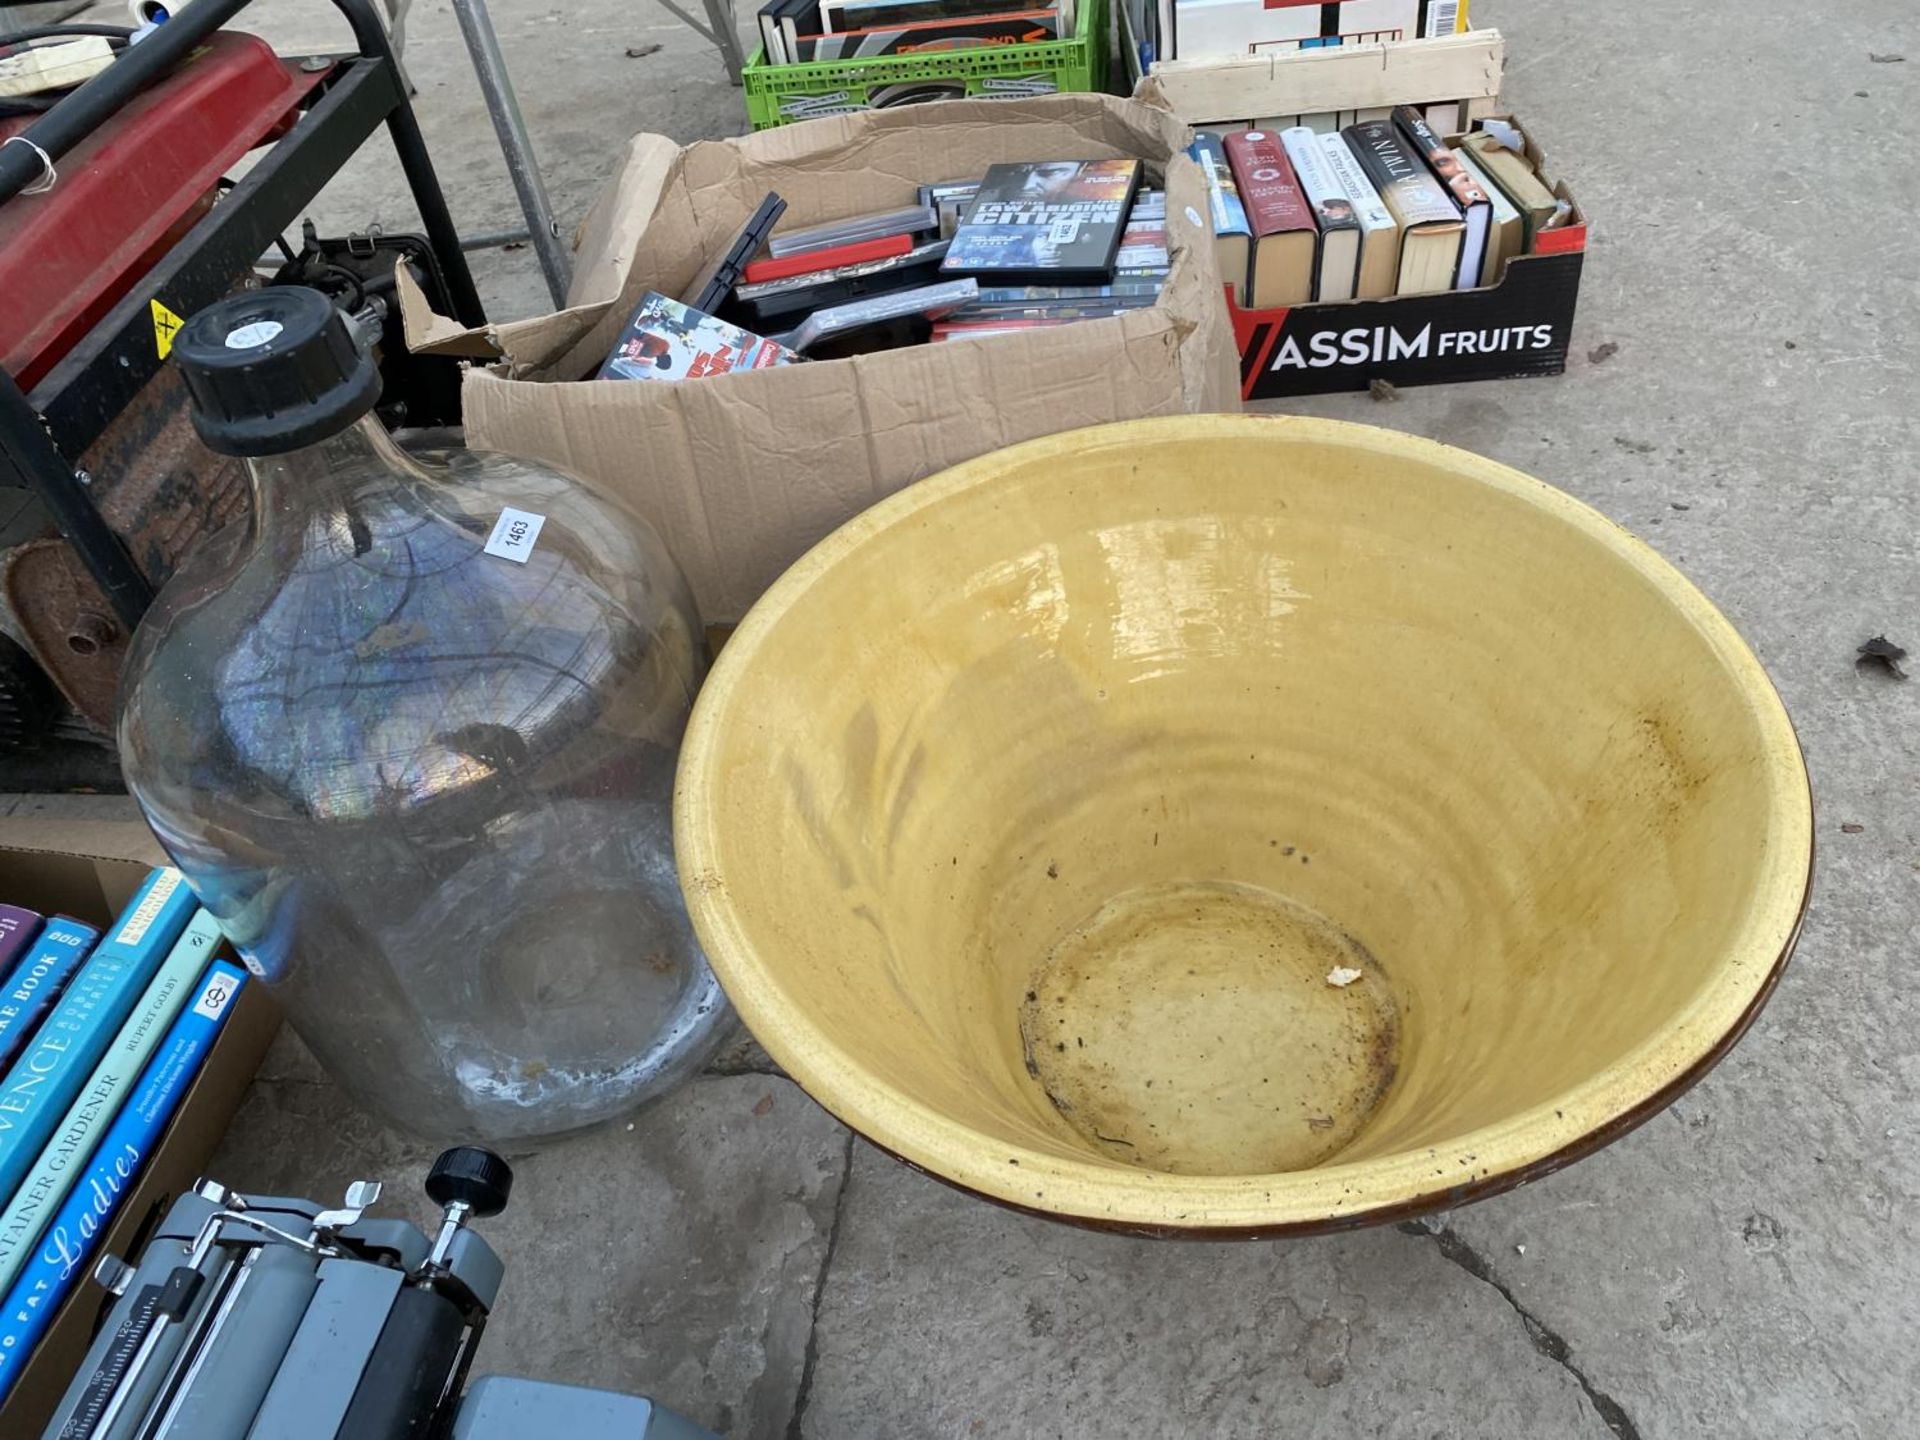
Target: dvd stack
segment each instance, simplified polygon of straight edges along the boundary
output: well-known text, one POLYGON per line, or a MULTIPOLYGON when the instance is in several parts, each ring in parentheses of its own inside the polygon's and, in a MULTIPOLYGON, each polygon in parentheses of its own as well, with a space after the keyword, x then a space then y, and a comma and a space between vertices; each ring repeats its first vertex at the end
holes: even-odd
POLYGON ((1170 268, 1164 190, 1144 186, 1144 166, 1135 159, 1049 161, 998 165, 982 175, 921 183, 907 205, 775 233, 787 202, 772 194, 681 297, 644 294, 596 378, 675 382, 934 341, 1003 334, 1113 316, 1156 303, 1170 268))

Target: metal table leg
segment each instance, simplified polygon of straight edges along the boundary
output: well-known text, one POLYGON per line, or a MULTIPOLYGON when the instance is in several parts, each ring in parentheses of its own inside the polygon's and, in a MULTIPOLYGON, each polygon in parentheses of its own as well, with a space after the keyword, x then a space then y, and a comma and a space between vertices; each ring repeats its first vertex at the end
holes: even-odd
POLYGON ((745 58, 734 23, 729 0, 703 0, 709 24, 703 25, 673 0, 661 0, 662 5, 684 23, 719 49, 731 83, 741 85, 745 58))
POLYGON ((565 306, 571 278, 571 257, 560 236, 485 0, 453 0, 453 6, 530 232, 530 236, 556 308, 565 306))

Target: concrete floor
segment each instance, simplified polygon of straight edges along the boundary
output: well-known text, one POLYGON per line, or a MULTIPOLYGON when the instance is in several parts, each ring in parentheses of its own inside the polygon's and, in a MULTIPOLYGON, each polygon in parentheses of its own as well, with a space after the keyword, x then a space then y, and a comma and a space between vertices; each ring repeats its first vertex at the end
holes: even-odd
MULTIPOLYGON (((1566 488, 1651 540, 1728 612, 1771 670, 1801 730, 1819 799, 1820 879, 1798 956, 1768 1011, 1730 1059, 1675 1107, 1614 1147, 1543 1183, 1424 1223, 1321 1240, 1236 1247, 1128 1242, 1019 1218, 948 1191, 852 1139, 745 1044, 656 1110, 523 1164, 515 1208, 489 1228, 510 1269, 482 1367, 644 1390, 735 1437, 1194 1436, 1884 1437, 1916 1433, 1920 1282, 1920 687, 1854 669, 1854 645, 1883 631, 1913 647, 1920 630, 1919 418, 1920 247, 1908 214, 1920 200, 1920 20, 1907 0, 1855 0, 1812 19, 1798 0, 1620 0, 1581 6, 1475 0, 1475 19, 1502 27, 1512 47, 1506 97, 1545 142, 1596 223, 1571 371, 1555 380, 1411 391, 1391 406, 1347 396, 1298 407, 1417 431, 1486 453, 1566 488)), ((683 138, 738 132, 743 112, 713 53, 659 9, 597 0, 560 7, 494 0, 503 37, 561 214, 579 216, 627 133, 646 126, 683 138)), ((413 1194, 430 1152, 351 1109, 291 1040, 282 1040, 214 1168, 236 1187, 324 1194, 365 1173, 413 1194)), ((423 119, 464 229, 505 226, 514 207, 446 7, 422 0, 413 15, 410 54, 423 119)), ((392 165, 369 154, 325 198, 327 223, 406 222, 392 165)), ((502 315, 543 306, 531 252, 486 256, 480 284, 502 315)), ((259 6, 275 38, 329 31, 320 0, 259 6)))

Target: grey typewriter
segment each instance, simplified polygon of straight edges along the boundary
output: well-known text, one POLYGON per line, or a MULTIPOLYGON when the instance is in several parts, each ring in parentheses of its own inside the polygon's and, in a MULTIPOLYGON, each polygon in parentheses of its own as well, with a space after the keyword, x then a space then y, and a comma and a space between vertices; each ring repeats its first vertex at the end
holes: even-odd
POLYGON ((403 1220, 366 1218, 381 1188, 367 1180, 353 1184, 338 1209, 300 1200, 241 1196, 204 1181, 174 1203, 135 1266, 109 1257, 95 1276, 118 1298, 46 1433, 47 1440, 433 1440, 711 1440, 709 1433, 646 1399, 602 1391, 493 1376, 465 1383, 503 1276, 503 1262, 469 1222, 499 1213, 507 1204, 513 1175, 505 1161, 483 1149, 463 1146, 443 1153, 429 1173, 425 1190, 444 1213, 432 1238, 403 1220))

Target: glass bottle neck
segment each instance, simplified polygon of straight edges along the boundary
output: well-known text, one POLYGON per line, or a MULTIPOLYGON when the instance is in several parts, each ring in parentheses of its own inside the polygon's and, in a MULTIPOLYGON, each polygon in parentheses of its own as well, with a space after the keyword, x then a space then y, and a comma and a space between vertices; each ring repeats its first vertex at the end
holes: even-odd
POLYGON ((374 476, 424 481, 428 477, 369 411, 340 433, 279 455, 257 455, 248 461, 248 477, 252 483, 255 524, 262 526, 282 516, 302 515, 320 505, 339 505, 351 499, 374 476))
POLYGON ((308 517, 347 509, 370 480, 430 482, 431 477, 397 445, 371 412, 336 434, 291 452, 250 458, 247 462, 251 489, 253 524, 258 535, 280 528, 302 529, 308 517))

